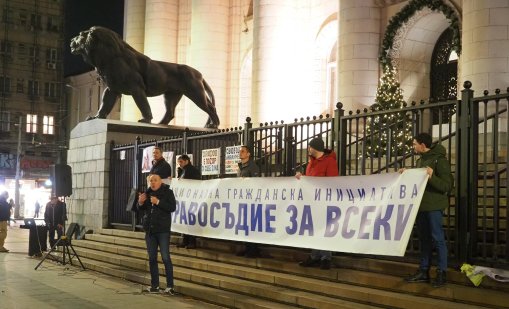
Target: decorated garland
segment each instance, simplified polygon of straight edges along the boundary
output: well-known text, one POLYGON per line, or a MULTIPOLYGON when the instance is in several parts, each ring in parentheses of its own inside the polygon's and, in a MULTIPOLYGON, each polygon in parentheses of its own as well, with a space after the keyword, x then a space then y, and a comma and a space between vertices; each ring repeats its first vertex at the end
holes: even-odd
POLYGON ((409 20, 415 13, 425 7, 427 7, 434 11, 440 11, 449 19, 451 28, 453 32, 453 38, 452 47, 458 55, 461 52, 460 23, 458 16, 453 9, 441 0, 411 0, 405 7, 391 19, 387 27, 381 48, 379 59, 380 64, 385 68, 386 66, 392 67, 392 63, 389 52, 393 44, 393 41, 399 28, 409 20))

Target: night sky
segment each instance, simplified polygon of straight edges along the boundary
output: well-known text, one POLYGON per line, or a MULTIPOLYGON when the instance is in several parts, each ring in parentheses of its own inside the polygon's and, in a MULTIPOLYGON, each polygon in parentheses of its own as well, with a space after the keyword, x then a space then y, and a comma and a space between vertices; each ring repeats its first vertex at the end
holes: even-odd
POLYGON ((66 1, 65 18, 65 33, 64 66, 64 76, 77 75, 94 69, 85 63, 81 56, 71 55, 69 46, 71 38, 77 35, 80 31, 85 30, 93 26, 101 26, 109 28, 122 36, 123 30, 124 0, 74 0, 70 1, 66 1))

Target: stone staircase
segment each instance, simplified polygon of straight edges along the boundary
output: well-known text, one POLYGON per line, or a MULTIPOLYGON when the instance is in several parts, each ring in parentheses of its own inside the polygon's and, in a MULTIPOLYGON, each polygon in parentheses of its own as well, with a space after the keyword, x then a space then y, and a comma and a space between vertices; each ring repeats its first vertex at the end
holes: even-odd
MULTIPOLYGON (((317 268, 303 268, 298 266, 296 261, 307 257, 307 251, 293 248, 262 246, 262 258, 250 259, 233 255, 237 244, 227 241, 199 238, 196 250, 180 249, 172 246, 170 250, 173 263, 176 289, 181 294, 230 308, 343 308, 347 309, 366 308, 466 308, 509 308, 509 285, 498 283, 488 278, 484 279, 481 287, 474 287, 464 275, 451 269, 448 274, 449 284, 442 288, 436 289, 427 284, 407 284, 401 278, 414 272, 417 265, 349 255, 335 256, 333 261, 336 266, 330 270, 321 270, 317 268)), ((93 234, 86 234, 85 240, 73 240, 73 245, 85 266, 89 269, 149 286, 150 277, 143 233, 111 229, 102 229, 93 234)), ((172 235, 172 242, 179 241, 180 236, 172 235)), ((164 268, 161 262, 160 273, 164 274, 164 268)), ((161 277, 161 284, 166 281, 161 277)))

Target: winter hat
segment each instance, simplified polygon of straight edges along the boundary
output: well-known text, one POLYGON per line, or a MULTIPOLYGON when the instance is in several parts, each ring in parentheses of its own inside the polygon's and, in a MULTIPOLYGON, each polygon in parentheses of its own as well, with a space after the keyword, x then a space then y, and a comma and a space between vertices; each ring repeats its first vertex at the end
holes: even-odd
POLYGON ((313 138, 308 144, 308 146, 313 148, 314 149, 318 151, 323 152, 325 148, 323 140, 319 138, 313 138))

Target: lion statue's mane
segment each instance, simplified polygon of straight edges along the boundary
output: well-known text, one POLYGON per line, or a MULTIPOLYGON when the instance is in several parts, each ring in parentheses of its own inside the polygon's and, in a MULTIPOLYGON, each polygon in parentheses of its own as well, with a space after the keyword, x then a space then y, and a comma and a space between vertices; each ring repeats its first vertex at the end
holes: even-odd
POLYGON ((94 67, 106 86, 103 93, 101 105, 96 115, 87 119, 106 118, 122 94, 131 95, 142 114, 141 122, 152 122, 152 113, 147 98, 163 94, 166 111, 160 123, 167 124, 173 119, 176 106, 184 94, 190 99, 201 109, 207 113, 209 117, 206 126, 217 128, 220 122, 216 111, 214 95, 210 87, 203 78, 201 73, 190 66, 179 64, 153 60, 137 51, 124 41, 120 37, 115 31, 102 27, 94 26, 89 29, 81 32, 70 41, 71 53, 75 55, 81 55, 86 62, 94 67))

